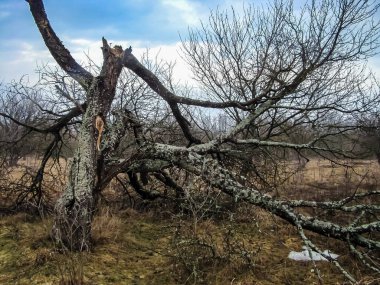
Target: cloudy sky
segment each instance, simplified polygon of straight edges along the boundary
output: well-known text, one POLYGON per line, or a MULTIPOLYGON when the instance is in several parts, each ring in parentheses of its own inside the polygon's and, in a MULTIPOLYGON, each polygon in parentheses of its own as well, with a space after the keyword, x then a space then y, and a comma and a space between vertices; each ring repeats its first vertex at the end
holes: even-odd
MULTIPOLYGON (((243 6, 243 0, 114 0, 110 1, 100 0, 67 0, 63 1, 51 0, 44 0, 45 6, 50 21, 57 34, 78 61, 84 61, 86 52, 97 61, 101 62, 101 39, 104 35, 112 44, 120 44, 124 47, 131 45, 136 56, 142 53, 149 47, 153 53, 160 51, 160 56, 170 61, 177 60, 179 77, 189 76, 185 66, 179 58, 177 51, 180 45, 179 35, 186 36, 187 28, 199 26, 201 20, 206 22, 211 8, 228 8, 232 5, 239 9, 243 6)), ((0 82, 8 82, 27 74, 33 79, 37 76, 33 73, 37 65, 45 63, 51 59, 50 55, 45 47, 32 18, 28 4, 21 0, 0 0, 0 82)), ((380 70, 380 56, 370 62, 372 68, 380 70)), ((260 0, 250 0, 258 5, 260 0)))
MULTIPOLYGON (((160 56, 170 61, 177 60, 178 70, 183 76, 187 76, 184 65, 179 58, 177 51, 180 45, 180 35, 186 35, 188 27, 198 27, 201 19, 207 21, 210 9, 218 7, 226 8, 232 5, 242 6, 242 1, 236 0, 116 0, 109 1, 101 0, 67 0, 63 1, 51 0, 45 0, 44 4, 50 21, 56 33, 78 61, 84 61, 86 52, 97 61, 101 62, 101 40, 103 36, 110 42, 114 44, 121 44, 124 48, 131 45, 136 56, 143 53, 147 48, 151 49, 151 54, 160 51, 160 56)), ((27 73, 32 79, 36 78, 34 71, 36 67, 52 59, 43 43, 29 10, 28 4, 21 0, 0 0, 0 82, 8 82, 13 79, 17 79, 27 73)))

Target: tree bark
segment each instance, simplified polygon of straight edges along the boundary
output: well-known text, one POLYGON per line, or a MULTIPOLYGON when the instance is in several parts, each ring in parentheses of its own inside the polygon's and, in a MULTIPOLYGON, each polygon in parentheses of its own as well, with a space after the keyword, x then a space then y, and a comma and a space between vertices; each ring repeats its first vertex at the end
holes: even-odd
MULTIPOLYGON (((114 98, 118 78, 121 72, 124 52, 120 47, 111 48, 105 39, 103 39, 103 54, 104 60, 102 69, 99 76, 93 78, 92 82, 87 92, 87 107, 83 118, 78 141, 78 146, 75 152, 68 177, 68 184, 64 192, 57 202, 55 209, 55 219, 52 232, 53 237, 58 245, 64 248, 77 251, 89 250, 91 246, 91 224, 99 191, 99 187, 103 177, 103 166, 104 150, 98 149, 97 142, 100 134, 95 125, 96 117, 101 116, 104 121, 109 112, 114 98)), ((105 143, 99 139, 101 143, 100 148, 105 143)), ((131 52, 130 48, 127 52, 131 52)))
POLYGON ((58 201, 55 207, 55 219, 52 232, 55 240, 59 246, 73 250, 89 250, 91 239, 91 224, 93 216, 94 206, 94 197, 93 190, 95 185, 96 175, 96 154, 93 121, 93 108, 89 107, 85 113, 82 124, 77 148, 70 167, 70 172, 68 178, 68 184, 65 191, 58 201))

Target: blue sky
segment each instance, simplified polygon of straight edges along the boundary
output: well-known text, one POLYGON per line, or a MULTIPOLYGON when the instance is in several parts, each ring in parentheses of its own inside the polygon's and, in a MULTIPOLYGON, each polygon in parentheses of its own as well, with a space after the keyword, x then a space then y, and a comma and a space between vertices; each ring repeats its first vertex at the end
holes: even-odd
MULTIPOLYGON (((118 40, 133 39, 146 40, 158 42, 178 41, 178 31, 185 29, 187 25, 198 22, 198 17, 208 13, 209 9, 224 1, 164 0, 113 0, 109 1, 101 0, 67 0, 63 1, 51 0, 45 0, 44 4, 49 18, 54 28, 59 35, 68 34, 72 37, 85 37, 95 40, 105 36, 111 37, 118 40)), ((0 0, 0 11, 1 31, 2 37, 17 37, 35 41, 38 34, 26 2, 19 0, 0 0)))
MULTIPOLYGON (((45 0, 44 4, 50 21, 54 29, 65 45, 79 61, 85 60, 84 52, 89 52, 90 56, 100 60, 100 53, 101 37, 105 37, 111 42, 133 47, 136 54, 142 53, 146 48, 152 48, 155 52, 168 49, 169 60, 175 60, 178 56, 176 49, 179 45, 179 34, 186 34, 187 28, 199 25, 201 19, 206 21, 210 10, 220 6, 229 6, 233 3, 237 4, 241 1, 227 0, 223 1, 211 0, 204 1, 188 0, 114 0, 110 1, 100 0, 67 0, 63 1, 51 0, 45 0)), ((34 72, 36 65, 52 60, 43 43, 29 10, 28 4, 21 0, 0 0, 0 81, 6 82, 19 78, 25 74, 29 74, 31 78, 36 78, 34 72)))
MULTIPOLYGON (((207 21, 210 9, 221 8, 228 8, 233 5, 238 9, 242 7, 244 0, 108 0, 67 0, 63 1, 53 0, 45 0, 44 4, 50 21, 57 34, 78 61, 85 60, 84 52, 88 52, 95 60, 101 61, 101 36, 106 37, 110 42, 120 44, 124 47, 132 45, 136 56, 143 53, 146 48, 151 48, 154 53, 159 51, 162 58, 172 61, 177 60, 181 76, 188 76, 187 72, 177 53, 179 46, 179 34, 186 35, 188 27, 198 27, 201 21, 207 21)), ((33 79, 37 78, 34 72, 36 65, 48 62, 51 58, 39 34, 36 26, 30 13, 28 4, 23 0, 0 0, 0 81, 7 82, 13 79, 18 79, 23 75, 27 74, 33 79)), ((376 68, 380 61, 378 56, 371 65, 376 68)), ((260 0, 249 1, 259 5, 260 0)))

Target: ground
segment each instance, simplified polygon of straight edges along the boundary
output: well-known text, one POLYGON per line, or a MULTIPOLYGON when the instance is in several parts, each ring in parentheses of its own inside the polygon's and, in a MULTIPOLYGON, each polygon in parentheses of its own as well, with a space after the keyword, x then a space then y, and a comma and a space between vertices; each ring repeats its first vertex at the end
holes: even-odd
MULTIPOLYGON (((290 251, 300 251, 303 245, 293 227, 265 212, 260 209, 244 205, 237 209, 234 219, 210 217, 197 222, 196 231, 194 227, 194 219, 190 216, 186 217, 164 210, 164 206, 156 203, 137 209, 127 208, 117 211, 109 205, 104 205, 96 215, 93 228, 94 249, 90 252, 82 253, 63 253, 56 249, 49 236, 52 221, 50 217, 41 219, 25 213, 18 213, 2 217, 0 221, 0 284, 62 284, 95 284, 254 284, 320 284, 314 270, 320 270, 324 284, 344 284, 345 279, 335 267, 327 262, 303 262, 293 261, 287 258, 290 251)), ((326 161, 314 160, 304 170, 289 180, 287 190, 291 189, 291 196, 297 196, 297 188, 301 192, 314 189, 310 196, 329 195, 355 184, 353 179, 344 167, 336 167, 326 161)), ((321 238, 317 244, 323 249, 336 249, 341 255, 338 260, 348 267, 363 284, 377 284, 374 276, 360 268, 347 251, 343 243, 321 238)), ((357 162, 356 172, 367 173, 366 183, 374 183, 369 172, 378 171, 378 165, 372 161, 357 162)))

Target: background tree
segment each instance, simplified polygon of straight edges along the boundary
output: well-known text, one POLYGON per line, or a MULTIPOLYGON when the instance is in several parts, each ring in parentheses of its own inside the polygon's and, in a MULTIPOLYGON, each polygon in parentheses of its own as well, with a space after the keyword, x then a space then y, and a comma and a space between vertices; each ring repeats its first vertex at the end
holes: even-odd
POLYGON ((39 123, 38 119, 41 112, 33 102, 37 102, 39 95, 33 88, 28 88, 26 83, 20 82, 15 82, 7 86, 1 85, 0 109, 5 111, 1 112, 0 125, 0 132, 1 155, 7 167, 11 167, 16 166, 19 159, 31 153, 34 145, 25 143, 24 138, 28 136, 29 133, 19 124, 22 122, 28 125, 35 125, 39 123))
POLYGON ((378 110, 374 110, 377 112, 373 113, 362 114, 364 115, 362 117, 358 118, 357 123, 361 128, 358 134, 361 139, 361 144, 363 148, 363 152, 368 156, 375 155, 380 165, 380 124, 378 110))
MULTIPOLYGON (((321 252, 306 234, 305 230, 345 242, 364 264, 379 273, 377 252, 380 248, 378 237, 380 225, 376 215, 380 209, 378 203, 378 191, 353 191, 335 201, 321 199, 317 201, 293 200, 286 195, 271 195, 276 184, 263 174, 264 167, 259 160, 268 155, 273 163, 295 157, 321 156, 339 164, 341 158, 355 157, 355 137, 351 135, 358 126, 351 124, 355 118, 378 107, 379 90, 363 63, 376 53, 379 43, 379 23, 374 21, 374 15, 380 6, 374 1, 345 0, 335 1, 310 1, 299 9, 294 8, 292 1, 276 1, 264 10, 247 7, 240 16, 233 10, 229 12, 215 11, 201 29, 190 31, 188 39, 183 39, 183 52, 199 85, 192 89, 181 88, 172 82, 170 65, 150 65, 149 61, 141 63, 132 53, 132 48, 111 47, 103 37, 103 63, 101 67, 90 66, 87 70, 76 62, 57 36, 49 23, 41 0, 29 0, 30 9, 45 43, 57 63, 72 78, 51 76, 55 80, 53 91, 70 104, 70 108, 55 116, 51 124, 45 126, 23 125, 35 132, 50 134, 54 138, 47 148, 43 160, 48 159, 62 140, 62 133, 75 124, 76 147, 70 167, 66 189, 55 205, 53 235, 58 244, 73 250, 88 250, 91 245, 91 222, 100 192, 113 180, 124 174, 131 187, 144 199, 163 198, 169 194, 152 186, 160 183, 174 192, 177 197, 183 196, 185 182, 197 177, 210 188, 219 190, 233 198, 236 203, 246 202, 266 210, 295 226, 305 244, 311 249, 321 252), (215 110, 223 122, 217 132, 205 121, 204 108, 215 110), (106 123, 99 152, 95 146, 99 134, 95 126, 96 116, 101 116, 106 123), (319 211, 328 210, 346 217, 344 221, 335 219, 336 215, 319 215, 319 211)), ((354 278, 336 262, 326 255, 353 282, 354 278)))

